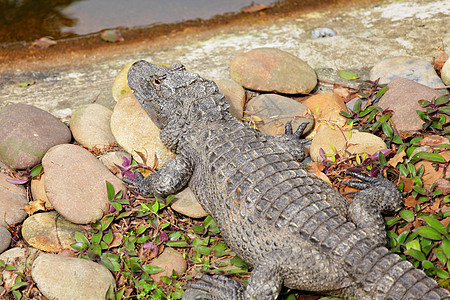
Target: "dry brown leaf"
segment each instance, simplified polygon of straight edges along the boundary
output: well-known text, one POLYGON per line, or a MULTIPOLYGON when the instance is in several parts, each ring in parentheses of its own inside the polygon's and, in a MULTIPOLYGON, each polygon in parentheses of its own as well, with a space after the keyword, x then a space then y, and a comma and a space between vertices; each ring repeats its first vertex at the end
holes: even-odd
POLYGON ((404 185, 403 191, 409 193, 412 191, 414 183, 413 179, 405 176, 400 176, 399 179, 399 183, 403 183, 404 185))
POLYGON ((422 165, 423 165, 425 170, 423 176, 422 175, 423 184, 426 189, 438 179, 443 177, 443 173, 441 168, 437 171, 435 170, 432 162, 423 160, 415 164, 415 168, 417 169, 422 165))
POLYGON ((406 156, 406 154, 404 150, 401 151, 401 152, 393 156, 387 163, 389 165, 393 166, 395 168, 399 162, 403 162, 403 161, 406 156))
POLYGON ((450 222, 450 217, 448 217, 444 218, 444 219, 440 221, 443 225, 445 227, 447 227, 450 222))
POLYGON ((404 205, 409 208, 413 207, 417 204, 420 204, 421 202, 416 200, 413 196, 409 195, 411 196, 407 196, 404 200, 404 205))
POLYGON ((442 68, 445 62, 448 60, 449 56, 443 51, 440 53, 435 57, 433 62, 434 66, 435 69, 440 71, 442 68))
POLYGON ((411 230, 413 226, 413 224, 411 223, 409 223, 403 227, 399 228, 398 227, 397 233, 400 234, 405 231, 411 231, 411 230))
POLYGON ((110 248, 117 247, 121 245, 123 241, 123 235, 118 232, 113 232, 113 239, 112 241, 109 245, 110 248))
POLYGON ((25 212, 29 215, 31 215, 38 211, 45 211, 46 209, 45 205, 45 201, 43 200, 38 199, 38 200, 29 201, 27 205, 24 208, 25 212))
POLYGON ((424 145, 432 146, 436 146, 442 144, 449 144, 450 142, 448 138, 443 136, 433 135, 423 138, 420 142, 420 146, 426 146, 424 145))
POLYGON ((436 184, 436 190, 440 190, 443 194, 444 195, 448 195, 450 192, 450 181, 447 180, 443 178, 439 178, 441 179, 437 179, 434 183, 436 184))
POLYGON ((332 184, 328 177, 322 172, 321 172, 324 168, 324 166, 319 162, 312 162, 308 164, 307 163, 308 168, 308 172, 309 171, 314 174, 319 178, 321 179, 331 186, 332 184))
POLYGON ((333 93, 345 99, 347 99, 347 98, 351 93, 347 88, 339 87, 333 89, 333 93))

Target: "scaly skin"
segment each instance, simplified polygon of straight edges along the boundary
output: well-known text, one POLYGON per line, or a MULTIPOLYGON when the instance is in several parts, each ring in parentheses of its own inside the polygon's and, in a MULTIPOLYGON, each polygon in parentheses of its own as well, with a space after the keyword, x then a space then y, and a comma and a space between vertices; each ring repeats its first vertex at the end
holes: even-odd
POLYGON ((352 174, 361 181, 348 184, 362 189, 351 202, 314 175, 305 171, 299 162, 304 157, 301 136, 302 128, 293 134, 289 124, 284 136, 265 136, 229 115, 228 105, 214 83, 184 70, 183 66, 177 65, 168 68, 140 61, 132 66, 128 74, 129 85, 151 118, 161 129, 160 137, 164 144, 177 154, 176 158, 145 178, 141 177, 136 181, 125 179, 127 183, 135 185, 141 192, 164 197, 177 192, 189 185, 205 210, 214 218, 230 248, 253 268, 247 287, 224 276, 203 276, 202 280, 192 283, 185 294, 185 299, 276 299, 282 286, 357 299, 450 299, 450 293, 409 263, 386 249, 384 225, 381 214, 398 209, 402 201, 396 186, 382 177, 374 178, 360 174, 352 174))

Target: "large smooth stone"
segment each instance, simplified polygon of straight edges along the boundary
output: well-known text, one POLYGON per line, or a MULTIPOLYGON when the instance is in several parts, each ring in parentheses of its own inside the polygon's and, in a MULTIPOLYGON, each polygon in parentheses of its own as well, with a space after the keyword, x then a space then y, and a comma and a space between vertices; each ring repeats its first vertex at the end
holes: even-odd
POLYGON ((155 153, 157 158, 159 167, 163 165, 176 156, 162 144, 159 136, 160 130, 153 122, 133 94, 128 94, 119 99, 115 107, 111 119, 111 130, 118 144, 124 148, 127 152, 131 154, 138 163, 144 163, 148 166, 153 167, 155 160, 155 153))
POLYGON ((257 48, 245 53, 239 54, 232 59, 230 66, 230 74, 231 78, 244 87, 252 90, 290 94, 308 93, 313 90, 317 83, 317 77, 315 71, 303 60, 291 54, 281 50, 273 48, 257 48))
POLYGON ((4 252, 7 248, 8 249, 11 243, 11 234, 9 231, 9 230, 2 226, 0 226, 0 253, 4 252))
POLYGON ((120 190, 127 191, 122 181, 113 174, 93 155, 87 150, 79 146, 68 144, 64 144, 53 147, 49 150, 44 157, 42 162, 45 173, 45 189, 49 200, 53 206, 63 217, 71 222, 79 224, 86 224, 97 221, 108 211, 110 203, 107 196, 106 181, 110 182, 113 186, 116 193, 120 190))
POLYGON ((53 254, 41 254, 34 262, 31 271, 32 278, 36 282, 37 286, 44 296, 50 299, 66 300, 105 299, 108 289, 115 289, 115 279, 107 268, 94 262, 84 259, 76 258, 53 254))
POLYGON ((391 57, 383 60, 374 65, 370 72, 370 80, 374 81, 379 78, 380 78, 379 84, 386 84, 397 78, 405 78, 427 86, 433 88, 438 87, 442 87, 444 84, 436 73, 432 64, 422 58, 405 56, 401 56, 397 57, 391 57))
POLYGON ((239 120, 241 120, 243 116, 243 111, 246 98, 245 97, 245 90, 239 84, 232 80, 227 80, 223 79, 215 81, 219 89, 220 93, 224 94, 225 98, 230 106, 230 114, 239 120))
POLYGON ((137 60, 135 60, 128 63, 124 66, 122 68, 119 72, 114 81, 112 88, 112 94, 115 101, 117 101, 123 96, 132 92, 128 85, 127 78, 128 72, 130 68, 136 61, 137 60))
POLYGON ((69 222, 55 212, 46 212, 34 214, 26 219, 23 224, 21 232, 24 239, 32 246, 43 251, 50 252, 57 252, 63 249, 68 249, 72 250, 71 244, 75 243, 75 232, 79 232, 84 234, 84 230, 81 226, 69 222))
POLYGON ((90 149, 94 147, 103 148, 115 142, 115 139, 110 128, 110 122, 112 111, 108 108, 99 104, 94 103, 81 107, 74 111, 70 121, 70 128, 75 140, 82 145, 90 149))
POLYGON ((262 120, 262 122, 257 122, 256 127, 261 133, 273 135, 280 135, 285 133, 285 123, 292 121, 292 125, 294 132, 298 127, 298 126, 304 122, 309 122, 305 132, 309 132, 313 127, 315 119, 303 117, 304 112, 308 109, 305 105, 290 98, 274 94, 264 94, 253 98, 247 103, 246 116, 247 120, 251 120, 255 116, 259 118, 255 120, 262 120))
POLYGON ((310 155, 313 161, 321 161, 323 160, 319 153, 320 149, 322 148, 326 154, 331 155, 335 153, 330 145, 334 146, 337 151, 341 156, 345 155, 344 151, 346 150, 352 154, 357 153, 366 153, 370 155, 374 154, 379 150, 386 149, 387 147, 383 140, 379 137, 367 132, 360 132, 356 130, 352 130, 352 134, 349 140, 349 131, 346 129, 339 129, 335 126, 335 130, 329 127, 322 130, 316 134, 311 143, 310 151, 310 155), (349 147, 345 148, 346 144, 349 147))
POLYGON ((5 264, 9 264, 13 266, 15 270, 3 270, 2 274, 3 276, 3 286, 11 288, 15 283, 16 278, 19 276, 17 273, 25 273, 25 269, 30 269, 34 260, 42 253, 37 249, 30 247, 20 248, 22 247, 16 247, 7 250, 0 255, 0 260, 2 260, 5 264))
MULTIPOLYGON (((343 98, 333 93, 319 93, 321 94, 314 95, 303 101, 301 103, 308 107, 314 115, 315 121, 315 125, 313 130, 313 134, 315 134, 323 128, 328 126, 329 124, 333 125, 342 126, 346 125, 347 119, 339 113, 342 111, 348 112, 347 108, 343 99, 343 98)), ((309 135, 308 138, 313 137, 313 135, 309 135)))
POLYGON ((161 277, 164 276, 170 277, 173 271, 175 271, 177 275, 182 275, 186 272, 187 268, 187 264, 185 259, 184 259, 182 254, 176 250, 168 247, 164 249, 163 253, 156 258, 151 261, 151 265, 160 267, 165 270, 161 272, 156 274, 151 275, 152 279, 156 282, 161 282, 161 277))
POLYGON ((429 87, 408 79, 402 78, 397 78, 390 82, 388 85, 389 90, 381 97, 378 104, 381 108, 393 110, 394 112, 391 119, 398 130, 407 131, 418 131, 422 129, 422 124, 424 123, 417 114, 416 110, 420 110, 424 111, 425 109, 418 104, 418 100, 430 100, 442 96, 442 93, 429 87))
POLYGON ((11 168, 22 169, 30 168, 40 163, 42 158, 48 149, 59 144, 71 142, 71 134, 69 128, 58 119, 49 113, 33 106, 19 103, 20 104, 9 104, 0 111, 0 160, 11 168))
POLYGON ((8 176, 0 172, 0 226, 5 226, 6 223, 10 225, 22 222, 26 218, 27 214, 24 210, 25 207, 28 203, 28 199, 26 191, 24 187, 20 185, 16 185, 11 183, 7 181, 8 176))
POLYGON ((192 218, 201 218, 207 216, 208 214, 202 207, 200 203, 197 200, 191 189, 188 187, 178 193, 174 195, 174 199, 171 202, 171 208, 181 214, 188 216, 192 218))
POLYGON ((446 86, 450 86, 450 59, 448 59, 444 64, 441 70, 441 77, 443 82, 446 86))

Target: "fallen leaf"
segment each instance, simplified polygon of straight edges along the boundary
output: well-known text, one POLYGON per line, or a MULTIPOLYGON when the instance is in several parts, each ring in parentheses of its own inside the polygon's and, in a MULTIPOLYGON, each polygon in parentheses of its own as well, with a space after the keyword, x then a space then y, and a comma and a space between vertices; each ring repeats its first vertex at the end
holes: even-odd
POLYGON ((31 47, 36 47, 41 49, 45 49, 53 45, 57 44, 57 42, 47 37, 43 37, 37 40, 32 43, 31 47))
POLYGON ((347 99, 347 98, 351 93, 347 88, 339 87, 333 89, 333 93, 345 99, 347 99))
POLYGON ((443 51, 437 55, 434 59, 433 64, 435 69, 439 71, 441 70, 445 62, 448 60, 449 56, 443 51))
POLYGON ((312 162, 308 164, 307 163, 308 169, 309 171, 314 174, 321 179, 331 186, 332 184, 328 177, 322 172, 321 172, 324 168, 324 166, 319 162, 312 162))
POLYGON ((420 204, 423 203, 417 200, 412 196, 410 196, 412 195, 408 196, 404 199, 404 203, 405 207, 410 208, 415 207, 416 204, 420 204))
POLYGON ((118 30, 106 30, 104 31, 103 31, 100 37, 104 40, 110 42, 123 42, 124 40, 124 39, 121 35, 120 31, 118 30))
POLYGON ((440 190, 443 194, 444 195, 448 195, 450 192, 450 181, 447 180, 443 178, 439 178, 434 182, 436 185, 435 189, 438 190, 440 190))
POLYGON ((420 146, 426 146, 424 145, 432 146, 436 146, 442 144, 449 144, 450 142, 448 138, 443 136, 433 135, 423 138, 420 142, 420 146))
POLYGON ((399 179, 399 183, 403 183, 404 185, 403 191, 407 193, 410 193, 412 191, 414 183, 414 180, 411 178, 403 176, 400 176, 399 179))
POLYGON ((354 80, 359 78, 359 76, 355 73, 351 71, 343 70, 338 70, 339 76, 344 79, 347 80, 354 80))
POLYGON ((441 223, 442 223, 444 227, 447 227, 450 222, 450 217, 448 217, 444 218, 442 221, 441 219, 441 223))
POLYGON ((257 4, 253 3, 241 9, 241 12, 246 13, 253 13, 258 12, 264 10, 268 8, 268 6, 261 4, 257 4))
POLYGON ((34 201, 29 201, 25 207, 24 208, 25 212, 29 215, 31 215, 38 211, 45 211, 46 209, 44 200, 32 200, 34 201))
POLYGON ((399 153, 394 155, 387 163, 389 165, 394 167, 395 168, 399 162, 403 162, 403 161, 406 156, 406 154, 404 150, 403 150, 399 153))

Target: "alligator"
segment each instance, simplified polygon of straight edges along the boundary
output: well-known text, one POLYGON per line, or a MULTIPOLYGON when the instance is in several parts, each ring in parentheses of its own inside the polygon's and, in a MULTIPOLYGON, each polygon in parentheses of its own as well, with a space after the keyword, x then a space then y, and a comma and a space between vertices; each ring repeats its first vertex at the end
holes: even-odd
POLYGON ((382 176, 372 177, 359 173, 350 173, 355 177, 346 184, 359 189, 351 202, 315 175, 305 170, 300 161, 305 157, 303 136, 304 123, 294 133, 289 121, 286 125, 286 134, 275 136, 262 134, 230 115, 227 101, 214 82, 186 70, 182 64, 174 64, 170 68, 141 60, 133 64, 128 73, 128 84, 147 113, 160 129, 160 140, 178 156, 145 178, 137 171, 135 180, 124 178, 125 182, 144 194, 165 197, 189 186, 204 209, 213 217, 229 247, 251 267, 252 272, 246 285, 222 275, 203 275, 199 281, 189 283, 183 299, 276 299, 283 285, 289 288, 339 296, 350 299, 450 299, 450 292, 442 288, 423 272, 387 249, 383 215, 399 209, 403 200, 396 186, 382 176))

